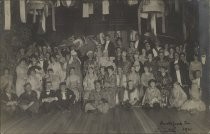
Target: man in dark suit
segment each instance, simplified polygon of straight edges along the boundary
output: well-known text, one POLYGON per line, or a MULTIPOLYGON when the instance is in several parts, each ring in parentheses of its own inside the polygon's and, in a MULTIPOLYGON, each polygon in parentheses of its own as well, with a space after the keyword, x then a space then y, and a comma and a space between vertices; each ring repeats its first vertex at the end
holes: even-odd
POLYGON ((115 45, 112 43, 109 35, 106 35, 106 39, 105 37, 106 40, 104 45, 103 46, 103 51, 104 53, 108 52, 108 57, 115 57, 116 53, 115 55, 116 51, 115 50, 115 45))
POLYGON ((187 71, 179 67, 181 66, 178 64, 174 64, 174 68, 172 72, 171 73, 172 78, 173 82, 173 83, 178 82, 179 82, 181 86, 182 86, 188 97, 189 97, 189 88, 188 88, 190 84, 190 80, 188 76, 189 76, 187 71))
POLYGON ((141 42, 139 34, 137 33, 135 36, 135 41, 134 45, 135 49, 137 49, 140 53, 141 51, 144 46, 140 44, 142 43, 141 42))
POLYGON ((59 88, 59 89, 56 94, 57 94, 59 106, 63 109, 61 110, 70 110, 75 102, 76 97, 73 91, 72 91, 66 87, 66 83, 65 82, 61 82, 59 88))
POLYGON ((41 111, 47 113, 52 111, 60 109, 59 108, 58 103, 58 99, 56 95, 55 89, 52 89, 53 85, 52 87, 52 83, 51 81, 47 81, 46 83, 46 87, 45 90, 43 90, 40 96, 41 106, 40 105, 40 110, 43 110, 41 111))

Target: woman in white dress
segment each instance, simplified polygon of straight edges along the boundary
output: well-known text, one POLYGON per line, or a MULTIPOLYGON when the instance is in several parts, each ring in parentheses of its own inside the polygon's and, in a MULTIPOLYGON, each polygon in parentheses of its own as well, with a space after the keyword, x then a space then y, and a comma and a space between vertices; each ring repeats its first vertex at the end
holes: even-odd
POLYGON ((187 99, 187 95, 186 94, 183 90, 179 83, 177 82, 175 82, 173 88, 171 92, 171 96, 169 100, 169 102, 171 106, 171 107, 180 108, 187 99))
POLYGON ((42 87, 42 72, 39 71, 39 70, 32 67, 33 68, 29 68, 28 75, 27 83, 28 81, 31 85, 32 87, 32 91, 33 90, 37 92, 37 96, 39 99, 40 95, 40 94, 43 88, 42 87))
POLYGON ((50 63, 48 67, 49 70, 50 68, 53 69, 54 73, 60 77, 60 80, 62 78, 63 74, 61 65, 57 60, 56 62, 55 57, 51 56, 50 59, 50 63))
POLYGON ((198 82, 194 80, 193 79, 191 88, 190 93, 190 95, 191 99, 187 101, 182 105, 181 110, 185 110, 193 113, 197 111, 199 112, 201 111, 205 111, 206 109, 206 107, 204 103, 201 99, 201 90, 198 85, 197 83, 198 82))
POLYGON ((77 73, 76 75, 75 69, 76 68, 72 67, 70 69, 70 76, 69 74, 66 80, 66 83, 68 88, 73 91, 76 96, 76 101, 78 102, 81 98, 82 88, 81 83, 81 79, 79 75, 77 73))
POLYGON ((84 99, 84 100, 88 100, 89 96, 89 95, 95 88, 94 83, 98 78, 96 74, 95 75, 94 71, 92 67, 89 67, 88 72, 85 77, 83 81, 84 91, 84 97, 83 95, 84 99))
POLYGON ((16 68, 17 79, 16 80, 16 93, 18 97, 24 92, 24 84, 26 83, 27 77, 28 65, 27 67, 26 60, 24 59, 22 59, 16 68))

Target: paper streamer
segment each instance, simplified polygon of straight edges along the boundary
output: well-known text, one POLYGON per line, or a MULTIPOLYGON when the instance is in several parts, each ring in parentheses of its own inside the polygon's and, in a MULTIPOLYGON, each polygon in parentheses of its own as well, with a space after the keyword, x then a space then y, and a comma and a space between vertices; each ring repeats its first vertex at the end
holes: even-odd
POLYGON ((89 4, 87 3, 83 3, 83 18, 88 18, 89 16, 89 4))
POLYGON ((44 33, 45 31, 46 33, 46 20, 45 13, 43 11, 42 16, 41 25, 44 33))
POLYGON ((93 14, 94 12, 93 3, 89 3, 89 14, 93 14))
POLYGON ((66 0, 66 3, 69 8, 70 4, 71 6, 72 0, 66 0))
POLYGON ((156 14, 154 12, 151 17, 151 27, 152 31, 156 37, 157 34, 156 27, 156 14))
POLYGON ((162 33, 166 33, 166 21, 164 13, 162 16, 162 33))
POLYGON ((102 3, 102 14, 105 15, 109 14, 109 0, 103 0, 102 3))
POLYGON ((11 26, 11 1, 9 0, 4 0, 4 6, 5 20, 5 25, 4 29, 6 30, 10 30, 11 26))
POLYGON ((179 12, 179 0, 175 0, 175 11, 178 12, 179 12))
POLYGON ((56 31, 55 24, 55 8, 53 4, 52 7, 52 27, 53 31, 56 31))
POLYGON ((21 21, 22 23, 26 23, 26 8, 25 10, 26 6, 25 0, 20 0, 19 3, 20 11, 20 15, 21 21))

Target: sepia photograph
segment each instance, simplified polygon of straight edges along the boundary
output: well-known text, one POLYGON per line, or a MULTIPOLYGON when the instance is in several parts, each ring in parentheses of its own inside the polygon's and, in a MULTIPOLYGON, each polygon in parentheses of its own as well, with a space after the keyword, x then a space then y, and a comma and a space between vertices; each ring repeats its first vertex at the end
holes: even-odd
POLYGON ((0 121, 0 134, 210 134, 210 25, 210 0, 0 0, 0 121))

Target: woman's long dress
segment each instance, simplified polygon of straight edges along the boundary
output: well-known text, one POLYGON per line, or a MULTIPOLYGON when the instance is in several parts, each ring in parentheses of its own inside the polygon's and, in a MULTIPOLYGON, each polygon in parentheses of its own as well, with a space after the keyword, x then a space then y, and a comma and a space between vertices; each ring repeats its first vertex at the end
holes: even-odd
POLYGON ((206 109, 206 107, 204 103, 201 99, 201 94, 200 89, 199 89, 197 84, 193 83, 191 88, 190 93, 191 99, 187 101, 183 104, 181 108, 182 110, 193 111, 193 110, 198 111, 205 111, 206 109))
POLYGON ((28 69, 27 66, 18 65, 16 68, 17 79, 16 80, 16 93, 18 97, 24 92, 24 84, 26 83, 27 77, 27 73, 28 69))
POLYGON ((172 107, 179 108, 182 106, 187 99, 187 95, 186 94, 181 87, 180 85, 179 87, 175 88, 175 87, 172 89, 171 96, 169 100, 169 102, 172 107))

